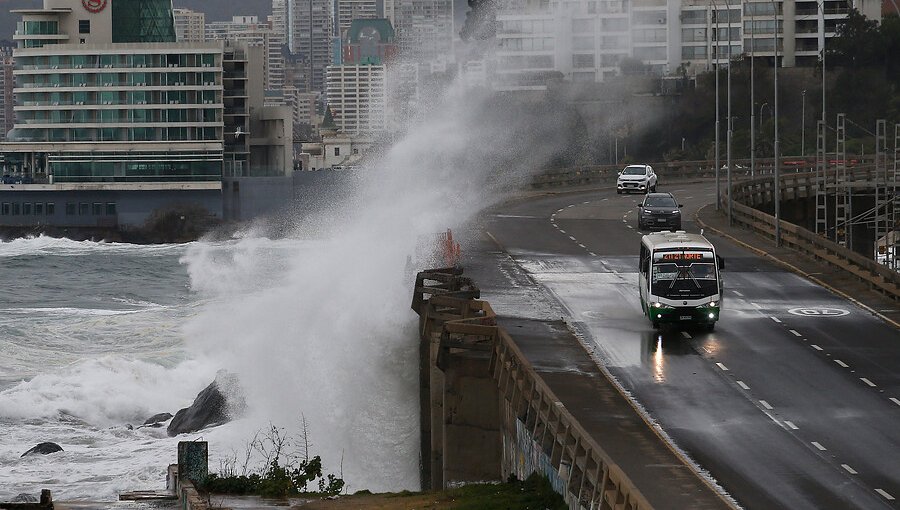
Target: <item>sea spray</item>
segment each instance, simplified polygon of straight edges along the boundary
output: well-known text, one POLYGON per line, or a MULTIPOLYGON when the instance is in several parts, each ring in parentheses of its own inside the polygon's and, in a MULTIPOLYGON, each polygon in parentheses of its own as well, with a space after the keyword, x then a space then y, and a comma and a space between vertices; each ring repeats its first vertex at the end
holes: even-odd
MULTIPOLYGON (((530 115, 485 91, 468 91, 455 84, 429 104, 428 114, 418 118, 407 134, 377 158, 368 161, 349 200, 334 202, 333 197, 319 196, 318 213, 300 218, 291 234, 296 249, 289 254, 259 249, 259 239, 245 233, 224 257, 202 242, 192 246, 181 260, 188 266, 192 287, 210 301, 185 328, 185 336, 197 356, 238 375, 249 407, 247 417, 239 423, 245 435, 229 434, 245 442, 269 423, 290 428, 297 425, 302 414, 307 420, 315 454, 321 455, 329 472, 341 467, 350 489, 391 490, 416 489, 419 485, 418 343, 413 312, 409 308, 411 288, 407 263, 423 240, 434 240, 447 228, 457 228, 487 206, 503 198, 554 152, 567 134, 556 130, 551 116, 530 115), (265 268, 283 267, 274 280, 265 268)), ((240 445, 212 443, 211 450, 231 451, 240 445)))

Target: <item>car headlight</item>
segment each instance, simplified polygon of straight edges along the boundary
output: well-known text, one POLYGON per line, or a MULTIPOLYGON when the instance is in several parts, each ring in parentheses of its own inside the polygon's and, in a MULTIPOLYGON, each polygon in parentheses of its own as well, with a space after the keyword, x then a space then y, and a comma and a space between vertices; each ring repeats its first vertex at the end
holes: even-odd
POLYGON ((680 214, 680 210, 675 210, 671 212, 673 213, 671 214, 680 214))

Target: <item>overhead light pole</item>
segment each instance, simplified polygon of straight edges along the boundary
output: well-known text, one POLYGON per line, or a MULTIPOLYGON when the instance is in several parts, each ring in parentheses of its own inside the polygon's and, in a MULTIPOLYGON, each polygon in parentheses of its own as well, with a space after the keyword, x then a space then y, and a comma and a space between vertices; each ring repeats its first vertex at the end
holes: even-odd
POLYGON ((725 0, 726 2, 727 23, 726 28, 726 39, 728 46, 727 88, 727 128, 726 147, 727 155, 727 176, 726 181, 728 205, 728 211, 729 225, 733 225, 732 190, 732 140, 733 134, 731 90, 732 45, 730 36, 731 24, 730 4, 729 0, 725 0))
POLYGON ((750 172, 751 178, 755 178, 755 113, 754 74, 754 47, 755 27, 754 14, 752 4, 747 3, 750 13, 751 22, 750 29, 750 97, 751 101, 750 116, 750 172))
POLYGON ((780 210, 781 186, 780 181, 780 155, 778 119, 778 51, 777 45, 778 37, 778 9, 775 1, 771 0, 774 10, 773 14, 775 19, 773 34, 774 68, 774 162, 775 195, 774 200, 775 224, 775 240, 776 246, 781 246, 781 227, 780 223, 781 219, 780 210))
POLYGON ((719 58, 718 43, 719 27, 718 4, 712 0, 713 15, 715 18, 715 25, 712 49, 714 53, 713 66, 715 74, 715 108, 716 112, 715 127, 715 176, 716 198, 716 210, 719 211, 721 202, 720 193, 720 181, 719 177, 720 167, 720 144, 719 140, 720 134, 720 126, 719 71, 718 62, 719 58))

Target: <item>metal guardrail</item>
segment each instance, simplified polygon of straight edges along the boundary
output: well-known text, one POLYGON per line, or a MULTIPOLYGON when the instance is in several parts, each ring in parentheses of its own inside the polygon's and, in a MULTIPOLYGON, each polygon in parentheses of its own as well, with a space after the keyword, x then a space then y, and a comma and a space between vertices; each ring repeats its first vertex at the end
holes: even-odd
MULTIPOLYGON (((578 186, 594 184, 614 183, 620 170, 628 165, 594 165, 550 170, 532 177, 531 188, 578 186)), ((715 176, 715 162, 708 160, 698 160, 696 161, 676 161, 649 163, 660 178, 662 183, 671 178, 678 179, 709 178, 715 176)), ((794 157, 781 157, 781 173, 786 174, 799 172, 807 169, 811 171, 815 168, 816 163, 814 158, 794 157)), ((732 179, 742 180, 750 177, 750 159, 734 159, 732 179)), ((774 158, 758 158, 755 163, 755 175, 771 175, 774 171, 774 158)), ((873 164, 873 157, 865 156, 848 161, 849 166, 873 164)), ((719 175, 723 182, 726 178, 726 168, 720 167, 719 175)), ((829 164, 832 168, 837 162, 830 160, 829 164)), ((723 160, 719 165, 725 165, 723 160)))
MULTIPOLYGON (((814 233, 793 223, 780 220, 782 243, 787 246, 854 275, 874 289, 896 300, 900 300, 900 274, 880 264, 825 237, 814 233)), ((733 208, 734 222, 768 238, 775 240, 775 217, 750 206, 770 203, 774 198, 774 184, 771 179, 752 179, 732 186, 734 198, 733 208)), ((810 197, 815 194, 816 179, 814 173, 787 174, 781 178, 783 196, 797 198, 805 196, 810 197)), ((870 182, 874 175, 874 169, 869 165, 862 165, 852 172, 854 180, 858 182, 870 182)))
POLYGON ((417 274, 412 307, 420 316, 420 334, 424 340, 440 334, 440 351, 437 356, 437 366, 442 369, 448 352, 459 349, 491 352, 491 375, 498 385, 501 405, 505 410, 501 426, 505 433, 516 434, 516 419, 524 422, 533 440, 539 444, 564 483, 563 495, 570 508, 652 510, 651 505, 621 469, 568 411, 531 365, 508 333, 496 324, 495 314, 488 302, 477 299, 479 291, 472 280, 463 276, 458 268, 430 269, 417 274))

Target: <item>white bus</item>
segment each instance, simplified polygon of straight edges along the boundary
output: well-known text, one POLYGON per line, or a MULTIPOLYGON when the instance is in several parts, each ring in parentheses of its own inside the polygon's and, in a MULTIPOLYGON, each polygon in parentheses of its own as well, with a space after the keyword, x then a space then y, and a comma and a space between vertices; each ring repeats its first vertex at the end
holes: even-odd
POLYGON ((719 317, 723 293, 720 270, 724 268, 724 260, 716 255, 714 247, 704 236, 677 231, 654 233, 642 237, 640 248, 639 267, 639 285, 642 310, 656 329, 663 323, 691 324, 712 331, 719 317))

